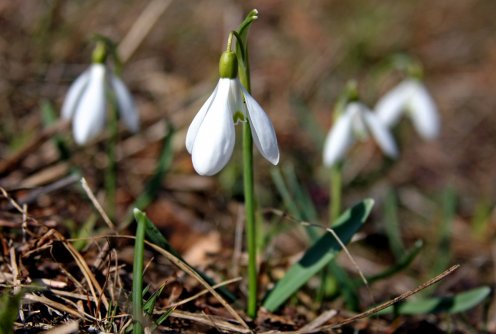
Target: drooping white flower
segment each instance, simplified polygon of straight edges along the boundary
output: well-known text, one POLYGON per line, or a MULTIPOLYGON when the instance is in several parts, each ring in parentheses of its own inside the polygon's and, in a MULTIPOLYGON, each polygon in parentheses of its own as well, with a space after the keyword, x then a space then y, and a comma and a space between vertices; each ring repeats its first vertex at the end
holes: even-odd
POLYGON ((105 124, 107 103, 106 98, 109 93, 114 96, 120 116, 128 128, 133 132, 139 131, 139 118, 131 95, 122 81, 108 70, 103 63, 93 63, 90 67, 78 77, 70 87, 63 104, 62 109, 62 118, 72 120, 73 126, 73 135, 76 142, 81 145, 86 143, 101 132, 105 124))
POLYGON ((251 131, 254 143, 258 150, 267 160, 276 165, 279 160, 279 153, 276 135, 270 120, 262 108, 241 84, 237 78, 220 78, 215 89, 194 118, 188 130, 186 140, 186 148, 192 156, 193 167, 199 175, 213 175, 217 173, 227 164, 232 154, 235 142, 235 132, 234 125, 239 121, 248 121, 251 127, 251 131))
POLYGON ((367 137, 370 133, 384 153, 391 157, 396 157, 398 153, 395 142, 387 127, 381 123, 377 116, 368 109, 363 103, 357 102, 349 102, 346 106, 342 115, 339 116, 334 125, 330 130, 326 138, 323 154, 323 158, 325 166, 331 166, 343 159, 345 155, 357 138, 367 137))
POLYGON ((404 112, 410 117, 417 132, 425 139, 432 139, 438 136, 440 129, 440 122, 437 108, 432 98, 423 84, 418 79, 407 79, 402 82, 383 96, 376 104, 375 110, 381 121, 389 127, 393 126, 397 123, 404 112))

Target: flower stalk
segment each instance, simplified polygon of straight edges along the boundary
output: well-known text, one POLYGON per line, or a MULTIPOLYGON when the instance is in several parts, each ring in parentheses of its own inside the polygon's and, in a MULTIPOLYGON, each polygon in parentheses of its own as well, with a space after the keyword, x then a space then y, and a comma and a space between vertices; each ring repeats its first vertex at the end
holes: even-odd
MULTIPOLYGON (((249 122, 243 122, 243 143, 242 147, 243 151, 243 175, 244 195, 245 205, 246 227, 246 242, 248 253, 248 293, 247 314, 252 318, 256 317, 257 309, 257 263, 256 230, 255 209, 254 186, 253 153, 253 139, 249 122)), ((249 93, 250 92, 249 81, 250 74, 246 70, 244 77, 246 80, 240 81, 249 93)))

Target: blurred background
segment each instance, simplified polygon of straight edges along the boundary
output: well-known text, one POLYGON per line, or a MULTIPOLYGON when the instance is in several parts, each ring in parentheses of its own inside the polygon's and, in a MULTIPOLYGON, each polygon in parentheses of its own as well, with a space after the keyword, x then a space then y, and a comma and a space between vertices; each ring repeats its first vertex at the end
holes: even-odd
MULTIPOLYGON (((328 222, 329 170, 322 166, 323 140, 332 123, 334 106, 348 81, 356 80, 361 99, 371 108, 383 94, 406 77, 390 67, 392 57, 399 54, 410 55, 423 65, 425 84, 439 108, 442 126, 439 138, 430 142, 421 139, 407 120, 394 131, 402 151, 397 161, 386 161, 372 141, 355 146, 344 163, 344 207, 366 197, 375 198, 376 206, 365 232, 365 250, 355 250, 363 271, 367 272, 367 264, 387 263, 391 258, 384 230, 384 204, 389 193, 395 193, 401 237, 407 246, 421 238, 427 246, 410 273, 419 279, 430 277, 436 261, 462 264, 462 268, 444 289, 462 290, 482 284, 494 284, 494 258, 496 250, 492 245, 495 231, 496 163, 494 144, 496 140, 496 19, 496 2, 491 0, 420 1, 284 1, 280 0, 246 1, 151 1, 92 1, 0 1, 0 161, 0 186, 10 189, 41 187, 66 177, 76 165, 96 192, 101 191, 105 164, 103 135, 91 145, 80 147, 70 144, 73 151, 69 161, 61 161, 56 147, 45 133, 49 127, 43 118, 42 106, 48 104, 58 111, 69 86, 78 75, 88 67, 93 47, 91 35, 98 32, 119 44, 124 63, 122 76, 134 96, 142 123, 142 130, 134 136, 122 129, 119 156, 118 216, 122 217, 154 172, 164 136, 171 127, 175 129, 172 164, 147 212, 181 252, 193 252, 192 247, 205 240, 218 248, 204 250, 213 253, 232 246, 235 223, 240 214, 242 198, 239 140, 234 154, 227 168, 216 177, 196 176, 184 146, 187 127, 218 81, 218 58, 225 47, 228 33, 237 27, 249 10, 257 8, 260 14, 249 33, 252 93, 272 119, 278 137, 281 159, 278 170, 287 177, 294 175, 313 201, 320 224, 328 222), (142 32, 147 22, 155 22, 143 37, 129 34, 137 24, 142 32)), ((41 215, 70 216, 77 222, 84 220, 90 209, 82 210, 76 189, 70 188, 36 203, 41 215)), ((274 168, 256 152, 255 156, 257 188, 260 208, 288 209, 273 182, 274 168)), ((282 254, 296 254, 302 245, 291 238, 294 249, 282 249, 282 254)), ((56 132, 71 142, 70 129, 65 128, 56 132)), ((387 295, 404 291, 402 284, 390 291, 384 286, 387 295)), ((416 282, 404 281, 407 289, 415 286, 416 282)))

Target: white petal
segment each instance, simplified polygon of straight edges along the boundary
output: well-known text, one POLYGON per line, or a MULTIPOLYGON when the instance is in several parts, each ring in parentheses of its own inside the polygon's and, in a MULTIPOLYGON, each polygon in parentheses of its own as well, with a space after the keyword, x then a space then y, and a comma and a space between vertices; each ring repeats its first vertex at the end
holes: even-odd
POLYGON ((139 120, 138 113, 135 107, 133 99, 129 91, 121 79, 111 74, 110 75, 110 80, 112 88, 114 91, 119 113, 124 122, 129 129, 133 132, 137 132, 139 129, 139 120))
POLYGON ((71 119, 74 115, 75 110, 78 102, 88 82, 90 74, 90 70, 85 70, 71 85, 67 93, 63 103, 62 110, 62 119, 71 119))
POLYGON ((251 95, 246 90, 241 84, 240 86, 245 98, 252 135, 255 145, 261 154, 269 161, 276 166, 279 161, 279 150, 276 135, 271 121, 267 115, 261 107, 251 95))
POLYGON ((192 152, 194 143, 198 130, 200 127, 206 114, 210 107, 218 91, 219 83, 218 83, 213 92, 202 106, 199 111, 194 118, 189 127, 187 132, 186 141, 186 147, 189 154, 193 153, 192 152))
POLYGON ((352 125, 353 113, 346 112, 338 118, 328 134, 325 141, 323 155, 324 164, 330 167, 342 159, 350 147, 354 140, 352 129, 352 125))
POLYGON ((106 115, 105 90, 105 67, 101 64, 93 64, 90 69, 89 78, 87 86, 80 98, 74 115, 73 126, 73 132, 75 140, 78 144, 84 144, 99 133, 104 127, 106 115))
POLYGON ((390 127, 394 125, 398 122, 401 115, 405 110, 406 104, 408 101, 411 91, 411 85, 409 81, 404 81, 391 90, 387 93, 381 98, 380 98, 375 107, 375 111, 377 114, 381 122, 387 126, 390 127))
POLYGON ((229 90, 230 86, 229 82, 221 79, 218 85, 216 94, 201 123, 196 132, 192 149, 192 160, 195 170, 201 175, 213 175, 219 172, 227 163, 231 157, 235 141, 235 134, 234 125, 232 117, 232 107, 229 103, 229 90))
POLYGON ((386 126, 381 122, 377 115, 368 110, 363 109, 361 113, 364 122, 372 135, 385 154, 391 157, 396 157, 398 154, 397 146, 393 137, 386 126))
POLYGON ((440 123, 437 109, 435 103, 426 89, 420 82, 415 82, 415 89, 411 97, 409 107, 411 108, 410 113, 414 127, 421 136, 426 139, 432 139, 438 136, 440 127, 440 123))

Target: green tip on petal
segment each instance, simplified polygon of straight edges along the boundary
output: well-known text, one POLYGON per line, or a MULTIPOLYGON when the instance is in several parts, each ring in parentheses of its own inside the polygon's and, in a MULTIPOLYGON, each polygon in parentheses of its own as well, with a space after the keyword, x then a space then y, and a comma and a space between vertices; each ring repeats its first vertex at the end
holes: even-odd
POLYGON ((224 51, 220 58, 219 65, 219 74, 221 78, 227 78, 232 79, 236 78, 237 74, 238 65, 237 64, 237 58, 235 53, 231 51, 224 51))
POLYGON ((245 116, 242 112, 238 111, 236 111, 233 116, 233 120, 234 124, 237 124, 239 122, 245 122, 245 116))

